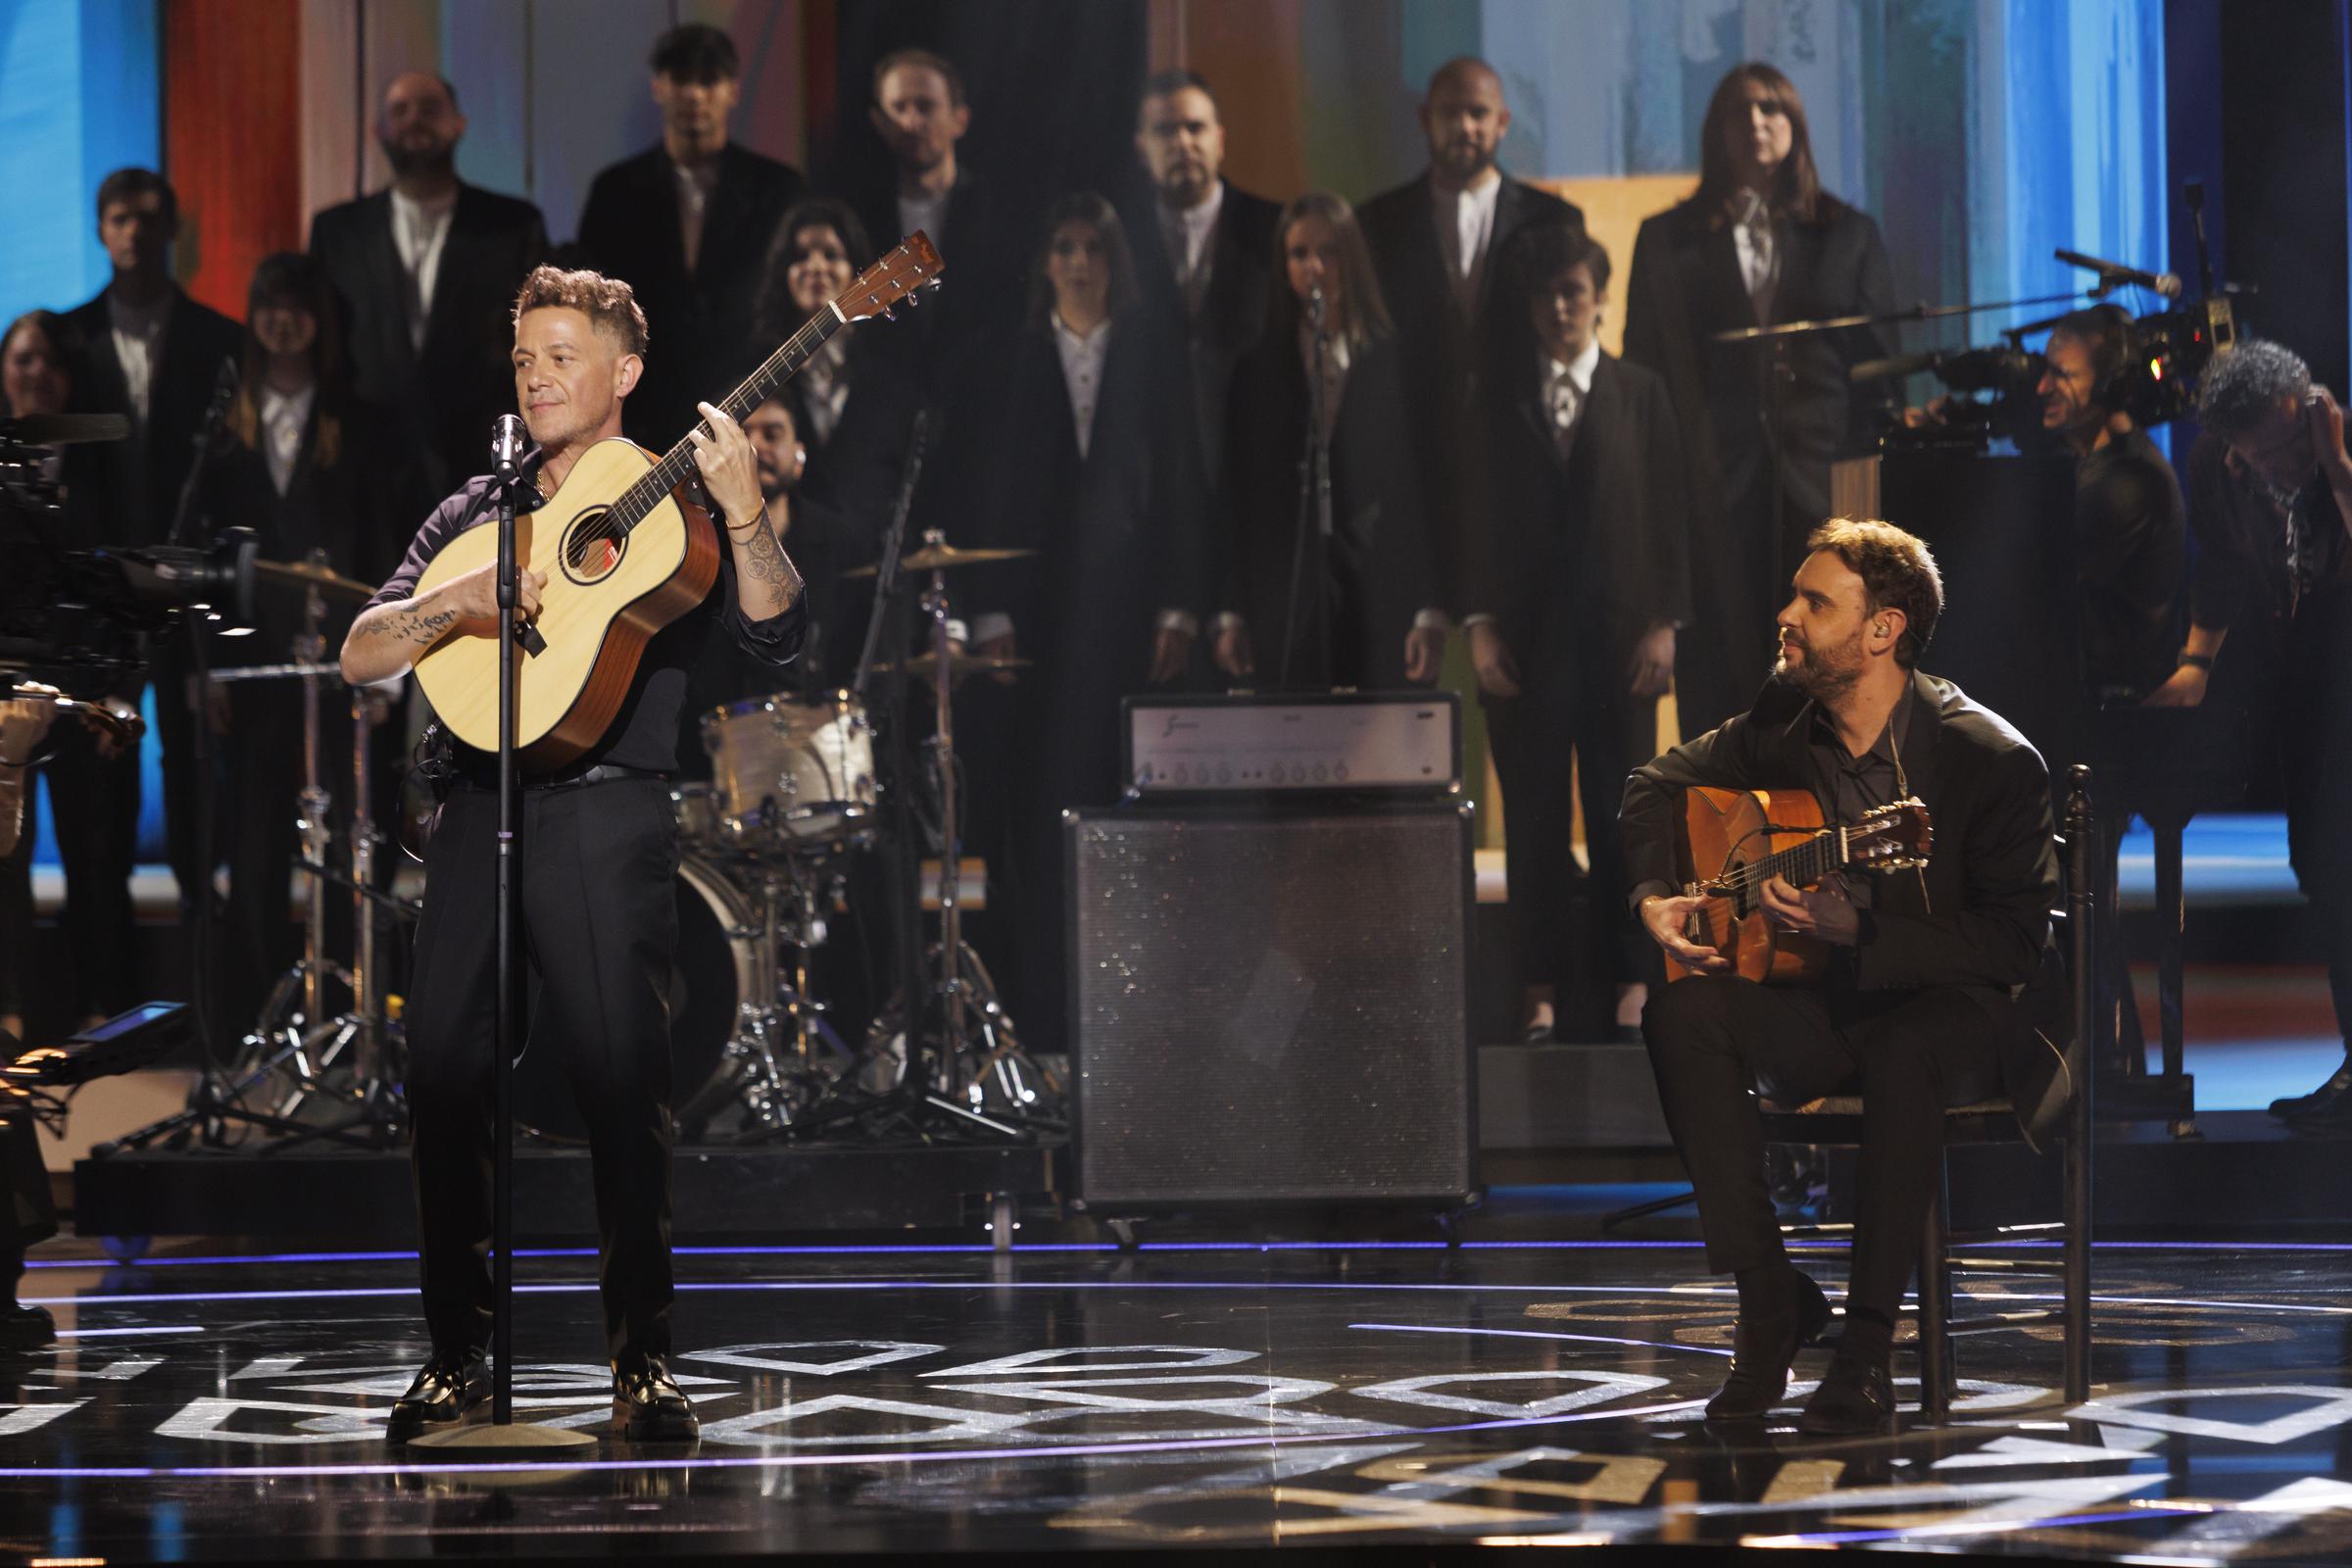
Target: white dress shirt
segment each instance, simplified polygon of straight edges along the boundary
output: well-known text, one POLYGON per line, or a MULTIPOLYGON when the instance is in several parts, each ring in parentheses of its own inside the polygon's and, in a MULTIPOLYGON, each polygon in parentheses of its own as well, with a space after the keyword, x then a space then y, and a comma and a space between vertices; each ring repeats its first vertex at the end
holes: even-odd
POLYGON ((1190 316, 1198 314, 1210 280, 1211 245, 1222 208, 1224 185, 1220 179, 1211 185, 1208 196, 1194 208, 1175 210, 1161 202, 1157 210, 1164 245, 1190 316))
POLYGON ((264 387, 259 411, 261 443, 274 489, 282 498, 287 492, 304 443, 316 395, 315 383, 291 394, 264 387))
POLYGON ((1477 186, 1458 192, 1447 192, 1432 181, 1433 216, 1457 309, 1466 320, 1475 314, 1494 227, 1498 196, 1503 182, 1498 172, 1490 171, 1490 177, 1477 186))
POLYGON ((710 201, 718 177, 718 163, 713 159, 694 165, 671 163, 677 190, 679 218, 686 270, 691 274, 697 267, 703 231, 710 201))
POLYGON ((809 445, 819 449, 829 442, 843 417, 851 386, 846 371, 847 342, 838 332, 805 365, 801 372, 808 428, 806 433, 809 445))
POLYGON ((1089 453, 1092 427, 1099 403, 1111 323, 1107 317, 1085 334, 1071 329, 1055 313, 1051 321, 1073 419, 1079 456, 1083 461, 1089 453))
POLYGON ((1590 396, 1592 376, 1601 352, 1596 339, 1588 345, 1572 362, 1564 364, 1554 359, 1547 359, 1544 394, 1556 441, 1564 452, 1571 445, 1574 432, 1590 396))
MULTIPOLYGON (((1322 356, 1323 385, 1321 438, 1327 445, 1334 433, 1351 361, 1350 345, 1345 336, 1334 332, 1326 335, 1322 356)), ((1310 378, 1315 374, 1316 349, 1312 329, 1302 320, 1299 329, 1299 343, 1303 368, 1310 378)))
POLYGON ((1759 324, 1768 323, 1777 282, 1779 262, 1769 208, 1757 191, 1743 188, 1737 200, 1733 235, 1740 270, 1759 324))
MULTIPOLYGON (((903 192, 896 199, 902 238, 920 230, 928 233, 935 243, 941 238, 952 191, 933 195, 908 195, 903 192)), ((885 241, 885 249, 896 241, 885 241)))
POLYGON ((131 406, 138 422, 143 426, 149 419, 154 369, 161 353, 161 344, 177 292, 170 289, 153 307, 135 307, 125 303, 112 287, 106 293, 111 338, 124 376, 131 406))
POLYGON ((405 278, 412 347, 422 350, 441 259, 456 202, 456 193, 428 202, 418 202, 395 188, 391 194, 393 239, 405 278))

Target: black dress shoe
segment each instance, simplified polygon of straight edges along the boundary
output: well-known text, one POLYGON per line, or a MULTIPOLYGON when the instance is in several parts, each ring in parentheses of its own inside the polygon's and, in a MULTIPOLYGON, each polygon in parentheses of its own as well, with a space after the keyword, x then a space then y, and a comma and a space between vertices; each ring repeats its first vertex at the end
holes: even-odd
POLYGON ((23 1305, 12 1301, 0 1310, 0 1349, 35 1349, 54 1344, 56 1337, 54 1319, 45 1308, 23 1305))
POLYGON ((2278 1099, 2271 1102, 2269 1110, 2272 1115, 2288 1120, 2299 1120, 2317 1116, 2341 1115, 2352 1110, 2352 1050, 2348 1050, 2345 1060, 2317 1090, 2305 1095, 2278 1099))
POLYGON ((387 1435, 397 1440, 415 1436, 425 1427, 462 1421, 484 1404, 492 1391, 485 1353, 479 1349, 458 1352, 436 1352, 423 1366, 406 1393, 393 1404, 387 1424, 387 1435))
POLYGON ((1777 1404, 1786 1393, 1789 1367, 1797 1350, 1814 1340, 1832 1320, 1832 1310, 1819 1286, 1800 1270, 1789 1268, 1789 1286, 1781 1308, 1766 1314, 1741 1314, 1735 1332, 1735 1352, 1732 1369, 1724 1385, 1704 1408, 1707 1419, 1719 1422, 1757 1420, 1777 1404))
POLYGON ((1841 1351, 1834 1356, 1821 1382, 1807 1401, 1798 1423, 1800 1432, 1816 1436, 1873 1435, 1888 1430, 1896 1410, 1887 1367, 1882 1362, 1841 1351))
POLYGON ((668 1372, 663 1357, 648 1356, 631 1369, 615 1368, 612 1413, 614 1435, 633 1442, 691 1442, 699 1437, 700 1427, 691 1403, 668 1372))

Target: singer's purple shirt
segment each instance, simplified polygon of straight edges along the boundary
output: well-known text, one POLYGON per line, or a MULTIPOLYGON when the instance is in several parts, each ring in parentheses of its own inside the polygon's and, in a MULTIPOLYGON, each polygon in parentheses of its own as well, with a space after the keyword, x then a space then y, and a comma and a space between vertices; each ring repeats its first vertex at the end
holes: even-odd
MULTIPOLYGON (((731 550, 720 549, 718 583, 700 605, 656 635, 642 653, 633 684, 602 746, 566 768, 604 762, 660 772, 673 771, 687 683, 714 622, 755 660, 783 666, 801 654, 808 630, 805 595, 777 615, 759 621, 745 619, 739 604, 731 550)), ((369 601, 369 606, 409 600, 427 564, 448 541, 472 527, 496 526, 496 508, 488 499, 492 478, 486 474, 470 479, 435 509, 419 529, 403 562, 369 601)), ((478 773, 484 757, 460 743, 461 767, 478 773)))

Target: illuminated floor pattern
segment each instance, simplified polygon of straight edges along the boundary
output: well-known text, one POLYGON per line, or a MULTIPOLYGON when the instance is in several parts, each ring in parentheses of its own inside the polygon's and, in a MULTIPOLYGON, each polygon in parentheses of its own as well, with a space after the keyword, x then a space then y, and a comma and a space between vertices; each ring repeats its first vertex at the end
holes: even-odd
MULTIPOLYGON (((682 1259, 681 1358, 707 1426, 694 1452, 604 1444, 566 1473, 488 1476, 388 1449, 382 1414, 421 1354, 409 1261, 395 1256, 265 1257, 36 1266, 24 1290, 59 1314, 57 1348, 0 1359, 13 1389, 0 1408, 0 1554, 135 1561, 497 1553, 632 1558, 817 1550, 908 1552, 1416 1543, 1435 1549, 1494 1541, 1885 1544, 2097 1559, 2339 1561, 2351 1554, 2352 1249, 2102 1248, 2094 1400, 2071 1411, 2058 1400, 2059 1345, 2021 1333, 1963 1343, 1964 1402, 1952 1427, 1878 1441, 1805 1443, 1786 1429, 1711 1432, 1696 1408, 1723 1375, 1731 1304, 1687 1248, 1494 1245, 1464 1250, 1361 1247, 1099 1250, 702 1252, 682 1259)), ((534 1418, 588 1428, 607 1415, 590 1257, 523 1258, 517 1402, 534 1418)), ((1970 1292, 2047 1295, 2042 1282, 1974 1276, 1970 1292)))

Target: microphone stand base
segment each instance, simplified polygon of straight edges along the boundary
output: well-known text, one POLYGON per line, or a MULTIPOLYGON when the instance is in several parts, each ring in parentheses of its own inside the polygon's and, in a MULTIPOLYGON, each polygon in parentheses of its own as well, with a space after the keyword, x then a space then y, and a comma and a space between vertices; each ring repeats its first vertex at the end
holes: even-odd
POLYGON ((599 1439, 590 1432, 532 1423, 484 1423, 448 1426, 412 1439, 407 1447, 436 1456, 477 1459, 487 1464, 543 1456, 584 1457, 580 1450, 597 1446, 599 1439))

